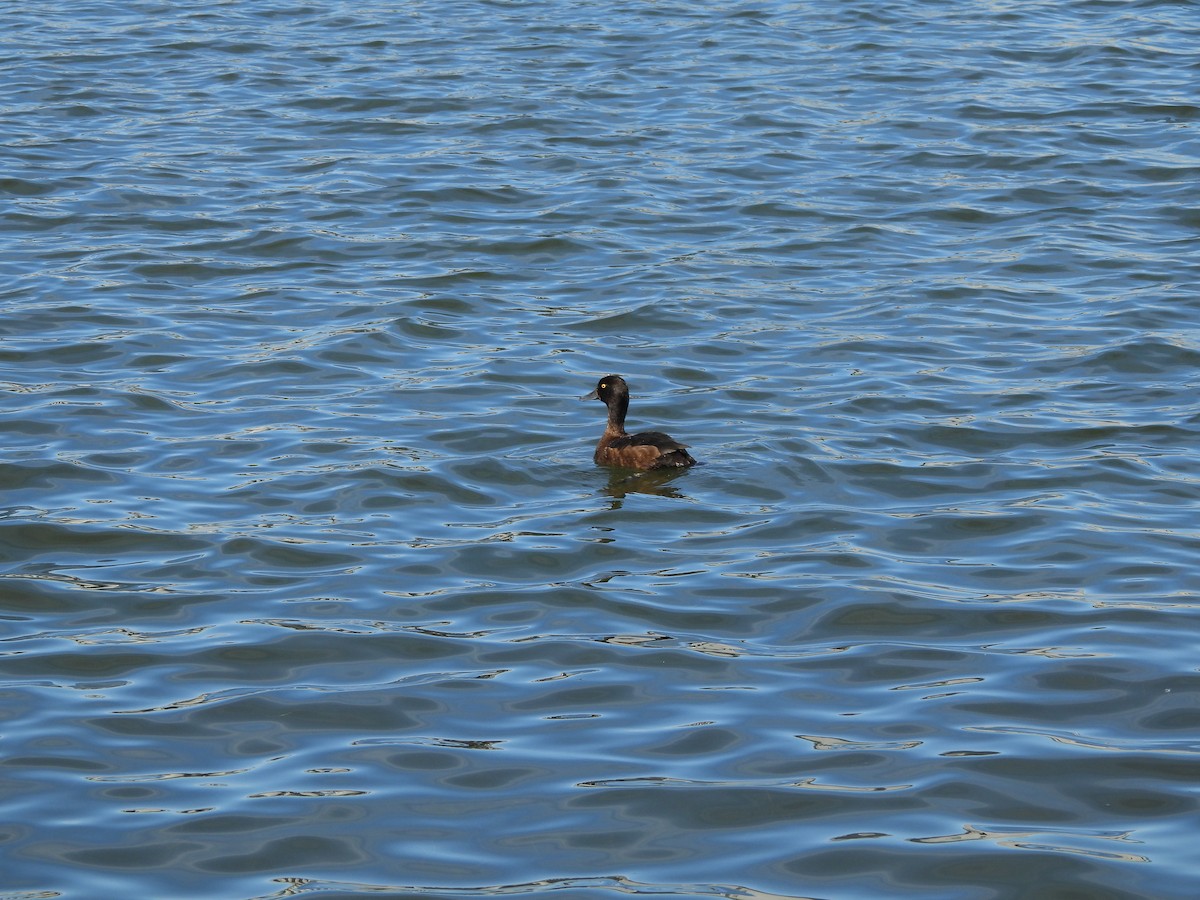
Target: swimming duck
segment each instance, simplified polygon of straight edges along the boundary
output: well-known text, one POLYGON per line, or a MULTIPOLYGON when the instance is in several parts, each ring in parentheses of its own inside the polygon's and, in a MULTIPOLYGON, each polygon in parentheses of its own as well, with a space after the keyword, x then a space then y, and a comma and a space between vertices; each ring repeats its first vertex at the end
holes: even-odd
POLYGON ((585 400, 600 399, 608 408, 607 426, 596 447, 593 461, 598 465, 618 466, 637 469, 653 469, 687 467, 694 465, 696 461, 687 451, 687 445, 680 443, 664 433, 655 431, 628 434, 624 427, 629 401, 629 388, 621 376, 613 374, 600 379, 595 390, 581 399, 585 400))

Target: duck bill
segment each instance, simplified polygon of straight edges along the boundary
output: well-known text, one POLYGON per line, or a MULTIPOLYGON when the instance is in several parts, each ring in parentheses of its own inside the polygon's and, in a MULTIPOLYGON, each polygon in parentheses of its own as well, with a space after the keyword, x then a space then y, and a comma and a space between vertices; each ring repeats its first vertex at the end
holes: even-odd
POLYGON ((594 400, 599 400, 598 391, 594 389, 590 393, 579 398, 581 401, 594 400))

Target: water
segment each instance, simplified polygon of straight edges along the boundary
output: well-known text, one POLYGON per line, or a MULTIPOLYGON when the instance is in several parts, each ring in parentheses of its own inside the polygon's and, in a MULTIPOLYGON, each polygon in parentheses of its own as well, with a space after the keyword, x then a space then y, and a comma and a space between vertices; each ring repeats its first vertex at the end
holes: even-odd
POLYGON ((166 898, 622 896, 761 898, 1192 898, 1200 753, 1197 341, 1200 18, 1181 2, 861 3, 268 3, 87 3, 9 9, 3 42, 0 352, 0 616, 0 898, 166 898), (576 400, 610 371, 630 380, 633 426, 661 428, 690 444, 703 466, 662 477, 598 471, 589 461, 604 410, 576 400))

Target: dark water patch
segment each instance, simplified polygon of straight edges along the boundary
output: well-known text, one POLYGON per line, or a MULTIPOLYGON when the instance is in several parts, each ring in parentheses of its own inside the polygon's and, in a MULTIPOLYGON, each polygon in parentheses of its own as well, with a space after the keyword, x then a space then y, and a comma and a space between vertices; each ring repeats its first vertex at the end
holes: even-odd
POLYGON ((5 562, 29 562, 41 556, 51 556, 59 563, 77 562, 84 565, 111 555, 118 556, 133 543, 137 546, 139 552, 152 555, 196 551, 206 546, 206 542, 197 538, 158 532, 147 529, 128 530, 120 529, 94 529, 27 522, 3 527, 4 540, 0 550, 5 562))

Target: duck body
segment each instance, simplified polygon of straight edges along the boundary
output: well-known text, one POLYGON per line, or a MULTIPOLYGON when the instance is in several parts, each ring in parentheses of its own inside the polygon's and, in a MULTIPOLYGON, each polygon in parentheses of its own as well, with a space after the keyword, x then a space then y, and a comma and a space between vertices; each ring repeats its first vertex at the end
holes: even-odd
POLYGON ((600 399, 608 408, 607 425, 595 449, 594 462, 598 465, 643 469, 683 468, 694 465, 696 461, 688 452, 687 445, 679 442, 663 432, 651 431, 628 434, 624 425, 629 403, 628 385, 620 375, 609 375, 600 379, 595 390, 582 399, 600 399))

